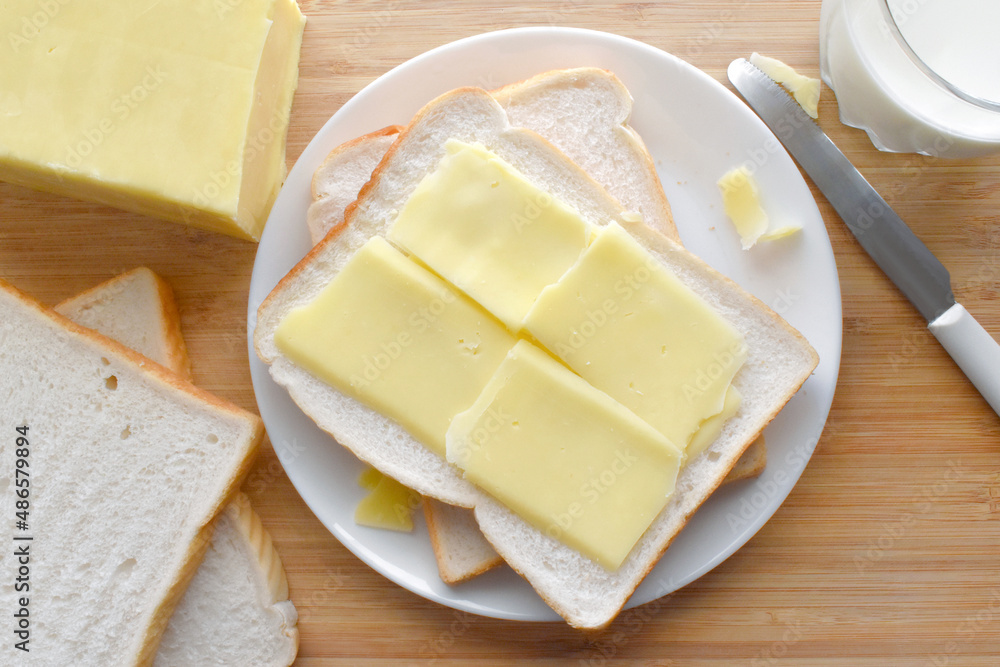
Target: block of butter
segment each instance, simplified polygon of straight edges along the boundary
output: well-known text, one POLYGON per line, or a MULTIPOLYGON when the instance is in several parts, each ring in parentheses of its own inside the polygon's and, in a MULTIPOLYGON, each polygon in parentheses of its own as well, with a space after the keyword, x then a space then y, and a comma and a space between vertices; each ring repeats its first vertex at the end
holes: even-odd
POLYGON ((248 239, 258 239, 285 174, 284 149, 291 101, 297 81, 299 47, 305 20, 294 0, 132 0, 126 3, 15 0, 0 4, 0 34, 5 35, 3 65, 0 69, 0 180, 98 202, 248 239))

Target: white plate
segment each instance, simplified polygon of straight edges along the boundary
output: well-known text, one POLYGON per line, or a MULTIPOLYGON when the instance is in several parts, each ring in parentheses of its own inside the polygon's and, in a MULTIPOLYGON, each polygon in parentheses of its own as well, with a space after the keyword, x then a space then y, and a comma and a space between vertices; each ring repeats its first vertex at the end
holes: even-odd
MULTIPOLYGON (((821 362, 813 375, 767 429, 768 467, 760 478, 720 488, 696 514, 630 600, 630 606, 648 602, 689 583, 716 566, 746 542, 778 508, 801 474, 823 429, 836 385, 841 346, 841 300, 834 258, 822 218, 796 166, 759 119, 729 91, 709 76, 675 57, 643 43, 601 32, 561 28, 526 28, 483 34, 434 49, 388 72, 348 101, 315 136, 291 171, 273 209, 258 250, 249 295, 248 332, 251 342, 259 303, 310 247, 305 221, 312 174, 329 151, 344 141, 391 124, 405 124, 422 105, 437 95, 464 84, 493 88, 554 68, 595 65, 615 72, 636 100, 631 122, 652 152, 685 245, 783 315, 818 351, 821 362), (744 252, 723 213, 716 180, 726 171, 743 162, 755 165, 764 205, 776 221, 798 219, 805 227, 799 236, 744 252)), ((558 618, 522 579, 507 568, 501 568, 453 588, 441 583, 422 519, 410 535, 355 526, 352 513, 363 494, 356 481, 362 466, 304 416, 255 355, 250 343, 252 378, 260 411, 275 449, 291 481, 317 517, 351 551, 386 577, 426 598, 472 613, 523 620, 554 620, 558 618)))

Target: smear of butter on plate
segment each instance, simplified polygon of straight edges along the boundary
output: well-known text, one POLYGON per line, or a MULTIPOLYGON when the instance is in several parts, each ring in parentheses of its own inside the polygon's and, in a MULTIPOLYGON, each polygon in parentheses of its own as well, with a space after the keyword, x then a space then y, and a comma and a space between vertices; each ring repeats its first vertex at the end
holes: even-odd
POLYGON ((761 206, 758 188, 750 170, 745 166, 739 166, 723 175, 717 183, 722 195, 725 213, 731 220, 740 236, 743 250, 751 249, 758 241, 770 241, 786 237, 800 230, 802 226, 796 223, 787 224, 771 229, 768 215, 761 206))

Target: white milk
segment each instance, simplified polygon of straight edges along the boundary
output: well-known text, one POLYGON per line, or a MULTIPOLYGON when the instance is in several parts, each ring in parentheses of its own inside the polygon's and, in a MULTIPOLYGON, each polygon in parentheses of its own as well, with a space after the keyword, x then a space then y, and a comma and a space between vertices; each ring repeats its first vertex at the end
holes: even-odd
POLYGON ((969 157, 1000 152, 1000 0, 824 0, 821 13, 820 50, 822 78, 836 92, 842 122, 866 130, 873 143, 881 150, 911 152, 950 157, 969 157))

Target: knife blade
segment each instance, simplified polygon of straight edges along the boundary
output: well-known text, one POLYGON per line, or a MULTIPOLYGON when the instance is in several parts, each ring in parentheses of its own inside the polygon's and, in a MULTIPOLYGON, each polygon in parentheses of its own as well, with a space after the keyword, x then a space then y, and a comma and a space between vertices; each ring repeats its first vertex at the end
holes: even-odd
POLYGON ((743 58, 732 61, 728 69, 729 79, 751 107, 771 130, 826 197, 863 248, 929 323, 928 327, 996 412, 1000 415, 1000 346, 954 297, 948 271, 790 95, 767 75, 743 58))

